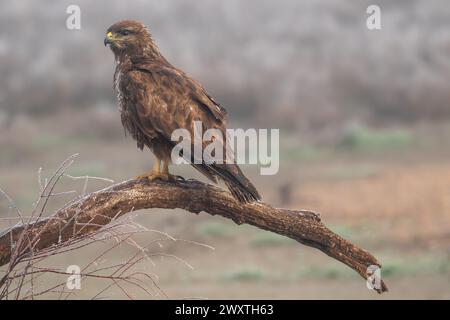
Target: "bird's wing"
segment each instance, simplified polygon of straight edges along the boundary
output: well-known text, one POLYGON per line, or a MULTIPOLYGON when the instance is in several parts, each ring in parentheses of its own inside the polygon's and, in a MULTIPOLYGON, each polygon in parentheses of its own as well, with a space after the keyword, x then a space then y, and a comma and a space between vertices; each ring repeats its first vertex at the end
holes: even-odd
POLYGON ((223 153, 223 160, 222 164, 211 163, 192 164, 194 158, 188 159, 195 168, 213 180, 215 175, 224 180, 235 196, 244 201, 260 199, 258 192, 236 164, 233 157, 230 163, 227 152, 231 149, 226 138, 225 110, 211 99, 200 85, 176 69, 164 68, 155 68, 151 70, 143 69, 130 71, 123 76, 122 83, 125 84, 121 89, 124 95, 134 105, 137 117, 138 125, 145 132, 154 130, 166 139, 168 143, 175 144, 171 139, 173 131, 181 128, 187 130, 191 136, 191 148, 192 152, 194 143, 202 143, 202 151, 212 141, 202 141, 203 133, 206 129, 217 129, 221 131, 222 139, 215 140, 215 145, 221 146, 223 153), (203 131, 196 135, 195 121, 201 121, 203 131), (195 140, 196 136, 202 140, 195 140))
MULTIPOLYGON (((204 89, 181 74, 177 70, 157 69, 150 72, 145 70, 133 70, 121 76, 121 90, 124 96, 134 108, 139 127, 144 131, 152 135, 154 130, 170 142, 174 130, 182 128, 188 130, 192 137, 194 137, 195 121, 201 121, 203 130, 215 128, 221 131, 225 142, 226 127, 225 120, 226 111, 212 100, 206 93, 202 93, 204 89)), ((207 140, 202 147, 208 144, 207 140)))
POLYGON ((211 97, 202 86, 202 85, 182 71, 169 65, 165 65, 148 63, 137 63, 135 69, 151 75, 155 81, 160 81, 163 87, 173 89, 183 89, 177 92, 183 94, 187 98, 191 99, 193 103, 196 103, 201 108, 209 112, 218 120, 224 122, 226 121, 227 113, 225 108, 224 108, 211 97))

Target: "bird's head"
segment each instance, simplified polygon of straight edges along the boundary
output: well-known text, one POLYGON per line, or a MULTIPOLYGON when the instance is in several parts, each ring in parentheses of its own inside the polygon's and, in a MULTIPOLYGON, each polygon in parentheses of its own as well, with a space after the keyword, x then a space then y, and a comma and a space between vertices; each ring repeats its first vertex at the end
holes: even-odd
POLYGON ((142 56, 154 54, 155 50, 157 52, 159 51, 153 41, 149 32, 145 25, 137 21, 131 20, 124 20, 114 24, 107 29, 105 38, 104 39, 104 45, 110 47, 116 57, 120 57, 121 55, 136 56, 142 56))

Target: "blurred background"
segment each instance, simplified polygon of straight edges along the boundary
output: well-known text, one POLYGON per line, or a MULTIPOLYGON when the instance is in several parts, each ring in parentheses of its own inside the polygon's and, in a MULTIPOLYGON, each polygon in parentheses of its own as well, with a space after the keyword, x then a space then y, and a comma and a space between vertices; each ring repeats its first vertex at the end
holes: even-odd
MULTIPOLYGON (((177 210, 153 210, 136 215, 135 220, 149 229, 165 232, 174 237, 213 246, 214 250, 185 241, 172 241, 157 249, 167 254, 155 258, 155 264, 145 264, 140 267, 158 276, 160 288, 171 298, 195 297, 228 299, 233 298, 368 298, 373 299, 450 298, 450 8, 446 1, 380 0, 382 29, 371 31, 366 28, 366 9, 374 1, 324 0, 239 0, 101 1, 23 1, 1 0, 0 7, 0 186, 26 216, 39 193, 37 174, 39 167, 47 178, 71 154, 80 153, 68 173, 75 176, 98 176, 120 181, 131 178, 150 168, 153 158, 149 151, 140 152, 130 137, 124 137, 112 84, 114 56, 102 43, 107 26, 121 19, 138 19, 148 26, 161 50, 168 60, 201 82, 212 96, 229 110, 231 128, 280 128, 280 172, 275 176, 260 176, 258 167, 248 166, 244 168, 267 202, 280 207, 312 210, 321 213, 323 221, 339 234, 372 252, 383 264, 382 275, 391 289, 388 294, 380 296, 368 290, 363 280, 353 271, 319 252, 273 234, 202 213, 197 216, 177 210), (81 30, 68 30, 66 9, 71 3, 81 7, 81 30), (190 268, 171 256, 179 257, 189 263, 190 268)), ((51 261, 54 266, 79 265, 98 254, 101 245, 78 250, 51 261)), ((0 200, 0 225, 2 229, 15 223, 16 212, 3 196, 0 200)), ((91 298, 102 285, 92 281, 76 293, 76 298, 91 298)), ((57 189, 82 191, 84 182, 62 179, 57 189)), ((47 214, 73 198, 75 194, 64 194, 51 200, 47 214)), ((130 250, 124 245, 103 263, 107 265, 126 257, 130 250)), ((189 167, 175 167, 174 171, 184 176, 201 178, 189 167)), ((90 181, 87 190, 92 191, 110 185, 104 181, 90 181)), ((104 294, 111 298, 126 298, 120 290, 114 289, 104 294)), ((150 233, 136 239, 142 242, 161 235, 150 233)), ((144 293, 135 291, 135 297, 148 298, 144 293)))

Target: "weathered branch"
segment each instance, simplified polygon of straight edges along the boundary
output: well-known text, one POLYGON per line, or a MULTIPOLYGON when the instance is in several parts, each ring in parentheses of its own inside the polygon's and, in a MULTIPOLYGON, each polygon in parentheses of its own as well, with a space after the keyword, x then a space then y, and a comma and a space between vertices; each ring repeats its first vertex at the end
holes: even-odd
MULTIPOLYGON (((307 211, 298 211, 275 208, 263 203, 241 204, 234 200, 230 194, 221 188, 194 180, 171 182, 150 182, 146 180, 129 180, 92 193, 73 201, 56 211, 54 215, 29 224, 28 226, 20 225, 0 233, 0 266, 8 263, 18 241, 26 231, 28 239, 39 239, 33 244, 34 252, 46 249, 59 242, 71 239, 74 235, 87 234, 91 233, 122 215, 135 210, 151 208, 181 208, 194 213, 206 212, 212 215, 219 215, 231 219, 238 224, 246 223, 293 239, 305 245, 319 249, 331 257, 340 261, 358 272, 364 278, 368 278, 367 267, 371 265, 381 266, 379 262, 368 252, 356 246, 330 231, 315 213, 307 211)), ((387 287, 382 283, 379 293, 387 291, 387 287)))

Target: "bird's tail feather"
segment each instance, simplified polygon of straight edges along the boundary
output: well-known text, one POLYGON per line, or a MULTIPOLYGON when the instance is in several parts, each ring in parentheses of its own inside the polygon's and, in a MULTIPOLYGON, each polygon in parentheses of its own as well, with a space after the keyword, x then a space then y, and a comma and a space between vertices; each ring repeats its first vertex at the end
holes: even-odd
POLYGON ((224 182, 231 193, 237 200, 243 203, 255 202, 261 200, 261 197, 252 183, 244 175, 237 164, 215 164, 211 165, 199 164, 194 164, 192 161, 191 165, 213 182, 217 183, 217 177, 224 181, 224 182))
POLYGON ((240 202, 244 203, 248 203, 257 201, 261 199, 261 198, 258 193, 251 192, 247 189, 229 182, 225 181, 225 183, 233 196, 235 198, 240 202))
POLYGON ((235 198, 239 201, 243 203, 255 202, 261 200, 261 197, 257 190, 251 182, 245 176, 237 165, 231 165, 212 165, 214 171, 224 182, 229 190, 235 198), (218 168, 213 167, 219 166, 221 170, 217 170, 218 168), (223 166, 227 166, 228 168, 223 168, 223 166))

